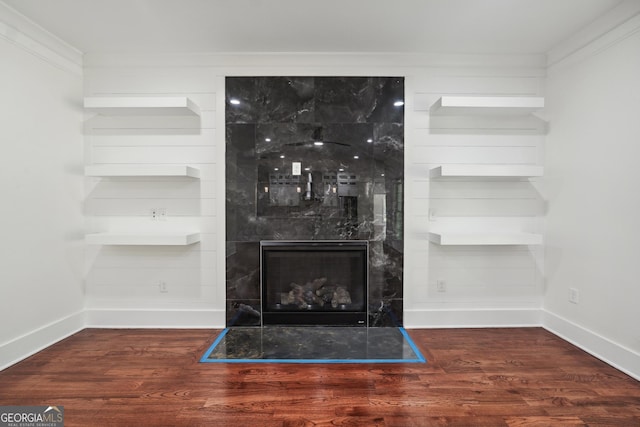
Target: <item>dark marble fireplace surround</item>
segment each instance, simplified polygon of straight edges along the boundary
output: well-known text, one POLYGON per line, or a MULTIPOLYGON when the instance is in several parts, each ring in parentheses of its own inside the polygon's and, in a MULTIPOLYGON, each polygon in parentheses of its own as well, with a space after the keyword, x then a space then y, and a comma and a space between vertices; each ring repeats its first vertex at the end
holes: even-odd
POLYGON ((404 79, 400 77, 226 77, 226 326, 261 326, 260 241, 354 240, 369 241, 367 317, 369 326, 401 326, 403 316, 403 241, 404 107, 395 103, 404 99, 404 79))

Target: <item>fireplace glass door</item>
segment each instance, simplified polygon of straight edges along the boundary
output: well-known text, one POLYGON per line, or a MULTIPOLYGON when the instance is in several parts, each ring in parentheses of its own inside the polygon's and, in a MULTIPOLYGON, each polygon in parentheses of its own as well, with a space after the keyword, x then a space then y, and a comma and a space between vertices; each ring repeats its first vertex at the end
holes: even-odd
POLYGON ((264 241, 261 244, 261 275, 263 324, 324 325, 366 325, 366 304, 368 268, 367 241, 306 241, 302 242, 264 241))

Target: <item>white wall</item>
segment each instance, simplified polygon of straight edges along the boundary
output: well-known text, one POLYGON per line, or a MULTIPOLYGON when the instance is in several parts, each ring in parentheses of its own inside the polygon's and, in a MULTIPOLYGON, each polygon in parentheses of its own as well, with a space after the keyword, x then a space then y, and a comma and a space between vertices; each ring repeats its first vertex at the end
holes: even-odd
POLYGON ((640 119, 640 16, 637 16, 607 36, 607 43, 597 42, 550 68, 547 91, 547 113, 552 124, 547 140, 547 195, 549 202, 547 221, 547 283, 544 299, 546 314, 545 324, 557 333, 581 344, 592 352, 640 378, 640 318, 638 307, 640 300, 640 247, 638 241, 640 233, 640 193, 637 188, 640 178, 640 119), (579 296, 578 304, 569 303, 569 288, 577 289, 579 296))
POLYGON ((0 248, 0 369, 84 327, 83 306, 83 269, 82 156, 81 108, 82 78, 80 67, 5 23, 4 10, 0 10, 0 24, 3 30, 0 39, 0 105, 2 153, 0 157, 0 215, 2 222, 0 248))
POLYGON ((635 233, 638 227, 637 167, 638 103, 639 47, 637 19, 624 22, 625 34, 612 41, 609 26, 603 39, 592 39, 591 57, 573 46, 553 52, 547 88, 544 62, 540 56, 374 55, 365 54, 179 55, 86 55, 84 89, 80 90, 81 76, 64 45, 35 29, 49 43, 37 44, 13 31, 2 31, 0 42, 3 103, 2 208, 6 237, 0 245, 2 264, 0 319, 1 367, 86 325, 91 326, 224 326, 224 75, 398 75, 406 77, 405 206, 405 323, 407 327, 506 326, 541 324, 638 377, 640 337, 635 304, 638 300, 635 233), (431 118, 427 108, 443 94, 496 95, 546 95, 550 133, 545 137, 541 123, 533 119, 431 118), (135 118, 105 119, 80 110, 82 95, 188 95, 204 109, 200 121, 135 118), (439 247, 427 241, 427 231, 477 228, 540 231, 548 203, 546 247, 439 247), (187 229, 202 231, 202 243, 184 248, 83 246, 82 233, 110 230, 187 229), (428 178, 429 167, 452 163, 538 164, 546 166, 546 178, 521 181, 460 180, 436 183, 428 178), (165 163, 197 165, 202 171, 202 180, 81 178, 83 164, 165 163), (166 208, 168 219, 160 222, 150 220, 150 208, 166 208), (579 305, 567 303, 568 287, 575 287, 580 293, 579 305), (86 312, 82 313, 82 278, 86 278, 86 312), (436 280, 444 280, 447 292, 437 292, 436 280), (168 292, 159 292, 159 282, 165 282, 168 292))
POLYGON ((105 68, 86 65, 84 96, 189 96, 201 109, 200 117, 104 117, 87 111, 85 118, 86 165, 150 165, 157 164, 188 165, 200 169, 200 179, 180 178, 85 178, 85 206, 87 232, 154 231, 198 231, 201 235, 201 242, 187 246, 87 246, 86 284, 88 325, 102 326, 189 327, 211 327, 224 325, 224 287, 218 287, 221 279, 224 286, 224 144, 216 136, 216 96, 218 80, 210 68, 190 65, 177 68, 167 63, 159 67, 126 67, 105 68), (153 208, 163 209, 167 216, 160 220, 153 220, 150 213, 153 208))
POLYGON ((200 183, 178 183, 171 180, 108 180, 90 177, 86 181, 87 231, 195 227, 205 232, 202 244, 179 249, 167 248, 88 247, 87 263, 87 306, 90 326, 224 326, 225 265, 224 248, 224 75, 391 75, 406 76, 405 305, 407 326, 539 324, 542 292, 541 249, 531 247, 442 249, 427 242, 427 230, 433 227, 470 227, 539 231, 543 202, 530 181, 428 183, 428 169, 439 164, 465 163, 541 164, 544 138, 540 120, 518 119, 478 121, 444 119, 435 127, 431 125, 427 108, 442 94, 542 95, 544 73, 542 57, 491 57, 327 54, 219 55, 92 55, 85 56, 85 95, 189 95, 203 106, 202 127, 177 130, 171 123, 163 130, 158 124, 136 118, 123 120, 86 118, 87 163, 189 163, 204 168, 205 174, 200 183), (148 212, 151 207, 167 207, 168 219, 163 224, 150 220, 148 212), (435 279, 447 280, 447 293, 435 293, 435 279), (438 210, 437 222, 429 223, 427 212, 433 204, 438 210), (169 293, 159 293, 158 281, 167 281, 169 293))
POLYGON ((442 246, 427 242, 427 232, 466 231, 522 231, 538 233, 542 231, 541 217, 544 213, 544 203, 536 187, 539 178, 505 180, 477 179, 430 180, 428 170, 441 165, 467 164, 543 165, 546 123, 536 117, 488 116, 430 116, 429 107, 442 95, 497 96, 543 96, 544 70, 534 64, 498 64, 488 57, 484 66, 445 68, 425 68, 408 80, 408 89, 414 111, 407 111, 407 138, 405 156, 406 201, 405 210, 405 318, 407 327, 507 326, 539 324, 543 278, 543 246, 442 246), (436 285, 438 281, 444 282, 445 290, 439 292, 436 285))

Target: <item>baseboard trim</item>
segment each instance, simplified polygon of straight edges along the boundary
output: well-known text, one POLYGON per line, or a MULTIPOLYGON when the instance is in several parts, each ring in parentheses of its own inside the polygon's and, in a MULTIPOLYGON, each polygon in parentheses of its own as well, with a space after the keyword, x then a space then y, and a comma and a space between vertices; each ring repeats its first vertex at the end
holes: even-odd
POLYGON ((86 309, 86 327, 91 328, 170 328, 177 329, 196 328, 200 329, 207 328, 217 329, 225 327, 226 319, 225 311, 209 309, 203 310, 172 310, 150 309, 86 309))
MULTIPOLYGON (((540 309, 485 309, 471 310, 404 310, 404 324, 406 329, 429 328, 442 328, 541 327, 635 379, 640 381, 640 354, 553 313, 540 309)), ((0 345, 0 370, 3 370, 52 345, 86 328, 172 328, 176 329, 197 328, 221 329, 225 327, 225 310, 158 310, 124 309, 86 309, 72 314, 0 345)))
POLYGON ((85 316, 84 311, 79 311, 68 316, 43 326, 35 330, 0 345, 0 370, 3 370, 56 343, 84 329, 85 325, 85 316))
POLYGON ((574 345, 615 368, 640 381, 640 354, 618 344, 600 335, 551 312, 544 311, 542 326, 551 333, 574 345))
POLYGON ((532 327, 541 326, 542 314, 542 309, 457 309, 443 310, 440 309, 436 310, 405 310, 403 316, 405 328, 478 328, 501 327, 532 327))

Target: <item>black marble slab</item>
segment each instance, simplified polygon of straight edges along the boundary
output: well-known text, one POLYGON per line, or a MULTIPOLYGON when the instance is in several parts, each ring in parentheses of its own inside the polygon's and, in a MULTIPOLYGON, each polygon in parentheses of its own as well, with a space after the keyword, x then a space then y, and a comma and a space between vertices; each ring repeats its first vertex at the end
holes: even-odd
POLYGON ((401 328, 330 327, 312 327, 270 326, 261 328, 235 327, 225 329, 202 357, 201 362, 234 362, 337 363, 407 363, 411 362, 424 363, 424 358, 407 333, 401 328))
POLYGON ((404 140, 404 107, 394 103, 404 98, 404 79, 400 77, 295 77, 227 77, 226 82, 226 196, 227 286, 227 320, 256 326, 260 322, 248 315, 247 305, 260 312, 259 258, 256 250, 261 240, 367 240, 372 244, 368 306, 377 308, 369 315, 370 322, 385 326, 402 324, 404 140), (294 174, 294 161, 300 165, 300 174, 294 174))

